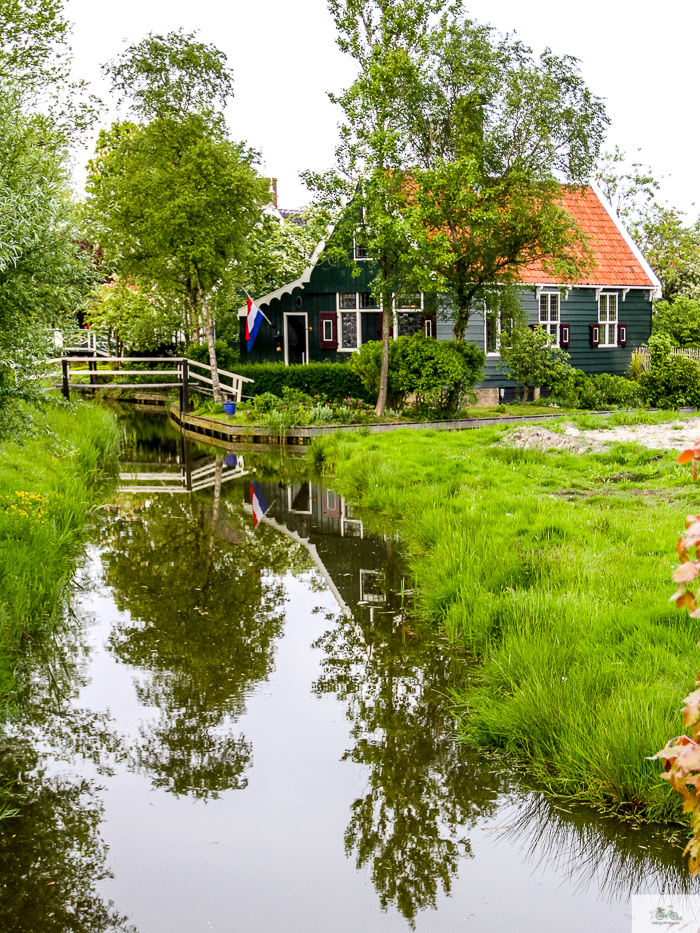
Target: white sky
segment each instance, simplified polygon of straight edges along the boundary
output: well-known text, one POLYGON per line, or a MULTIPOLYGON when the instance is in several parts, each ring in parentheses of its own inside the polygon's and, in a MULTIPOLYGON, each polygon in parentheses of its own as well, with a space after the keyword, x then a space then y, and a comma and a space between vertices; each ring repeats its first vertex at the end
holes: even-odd
MULTIPOLYGON (((326 97, 326 90, 339 90, 353 79, 353 64, 337 49, 333 25, 324 0, 122 0, 118 3, 97 3, 93 0, 67 0, 67 15, 74 23, 73 44, 76 76, 88 79, 94 90, 107 101, 108 89, 102 81, 99 66, 123 50, 123 40, 138 41, 149 31, 198 30, 200 40, 214 43, 225 52, 234 71, 236 95, 226 114, 234 136, 262 151, 266 175, 278 177, 280 207, 300 207, 309 197, 297 174, 304 168, 325 169, 332 164, 339 115, 326 97)), ((607 140, 633 155, 640 148, 639 159, 651 165, 657 177, 663 176, 663 197, 695 219, 700 210, 697 157, 700 134, 696 103, 698 95, 697 45, 700 32, 700 4, 695 0, 674 0, 664 3, 637 0, 592 0, 574 5, 551 0, 471 0, 469 15, 502 31, 514 31, 538 53, 547 45, 558 54, 572 54, 581 60, 582 73, 593 91, 605 99, 612 122, 607 140)), ((75 180, 81 185, 84 174, 78 170, 75 180)), ((81 152, 77 158, 84 163, 88 155, 81 152)))

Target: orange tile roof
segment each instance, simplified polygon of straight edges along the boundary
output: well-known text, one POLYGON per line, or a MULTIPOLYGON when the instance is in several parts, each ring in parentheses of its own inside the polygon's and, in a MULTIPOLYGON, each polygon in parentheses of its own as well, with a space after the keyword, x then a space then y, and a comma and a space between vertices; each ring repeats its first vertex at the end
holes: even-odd
MULTIPOLYGON (((656 285, 645 270, 595 192, 590 186, 582 192, 569 190, 564 192, 564 203, 588 238, 595 258, 596 264, 587 275, 572 282, 578 285, 652 287, 656 285)), ((542 270, 541 263, 536 262, 522 270, 522 282, 528 284, 561 284, 557 278, 542 270)))

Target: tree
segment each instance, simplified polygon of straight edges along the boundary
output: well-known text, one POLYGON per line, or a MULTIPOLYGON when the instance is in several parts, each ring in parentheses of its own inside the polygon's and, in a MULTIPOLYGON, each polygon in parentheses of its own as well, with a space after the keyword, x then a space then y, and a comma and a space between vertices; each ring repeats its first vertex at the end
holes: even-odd
POLYGON ((652 331, 654 335, 666 335, 671 338, 673 345, 677 347, 693 347, 700 348, 700 298, 692 298, 685 294, 678 294, 673 302, 664 300, 655 303, 652 321, 652 331))
MULTIPOLYGON (((604 195, 617 215, 624 223, 661 282, 664 301, 673 301, 678 296, 683 295, 693 298, 700 298, 700 221, 688 225, 682 212, 658 202, 660 183, 654 177, 651 169, 638 162, 627 164, 626 154, 616 147, 614 153, 603 153, 596 169, 595 177, 604 195)), ((670 308, 664 317, 669 321, 670 308)))
POLYGON ((336 169, 324 175, 305 172, 306 183, 337 212, 352 198, 352 208, 342 213, 335 232, 336 252, 329 252, 329 257, 347 260, 356 243, 377 263, 373 290, 383 309, 382 366, 376 413, 381 416, 386 405, 390 341, 393 317, 393 297, 406 279, 409 236, 399 205, 406 162, 407 140, 400 101, 415 78, 416 61, 423 54, 432 18, 446 8, 448 0, 329 0, 329 8, 338 30, 337 43, 359 66, 359 75, 347 90, 330 98, 342 108, 344 120, 340 142, 336 150, 336 169))
POLYGON ((577 185, 586 181, 593 167, 608 120, 602 103, 586 86, 572 56, 557 57, 549 48, 537 59, 523 43, 461 17, 453 17, 432 29, 429 51, 413 85, 413 94, 402 99, 413 167, 404 187, 404 216, 409 225, 414 249, 415 287, 436 288, 449 294, 455 313, 454 337, 463 339, 469 315, 495 287, 519 281, 522 268, 536 262, 563 281, 570 281, 591 265, 589 244, 565 206, 566 189, 560 178, 577 185))
POLYGON ((514 328, 507 344, 502 344, 500 352, 502 366, 508 374, 522 389, 521 404, 527 403, 530 387, 547 386, 561 392, 573 378, 574 371, 568 362, 570 356, 562 350, 553 346, 553 337, 540 327, 532 329, 526 326, 519 325, 514 328))
POLYGON ((104 250, 106 258, 119 273, 147 286, 158 285, 162 292, 180 296, 184 310, 184 330, 203 328, 207 338, 215 400, 221 401, 214 336, 214 298, 229 279, 242 282, 250 249, 247 238, 260 221, 262 206, 270 200, 270 183, 253 168, 258 155, 241 143, 230 140, 219 108, 231 94, 232 78, 221 51, 195 41, 194 35, 177 32, 164 37, 151 35, 106 67, 115 91, 128 98, 132 112, 144 122, 120 122, 99 137, 96 156, 89 165, 87 213, 93 239, 104 250))
POLYGON ((154 290, 146 291, 127 281, 118 279, 99 285, 93 294, 88 309, 90 327, 107 334, 108 338, 114 337, 116 342, 116 355, 119 357, 122 345, 143 352, 152 351, 164 344, 172 344, 181 323, 179 311, 154 290))

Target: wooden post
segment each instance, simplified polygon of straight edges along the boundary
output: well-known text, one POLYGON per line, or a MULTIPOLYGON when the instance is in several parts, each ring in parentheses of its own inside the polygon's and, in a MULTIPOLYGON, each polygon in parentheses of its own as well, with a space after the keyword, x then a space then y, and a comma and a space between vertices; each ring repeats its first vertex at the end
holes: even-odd
POLYGON ((181 383, 180 396, 181 394, 180 405, 181 413, 186 414, 190 412, 189 399, 189 383, 188 360, 183 358, 181 365, 181 383))
POLYGON ((95 386, 96 382, 96 378, 93 373, 97 370, 97 366, 96 362, 88 361, 88 367, 90 371, 90 384, 95 386))
POLYGON ((185 487, 189 493, 192 491, 192 477, 190 441, 184 435, 181 430, 181 455, 182 467, 184 475, 185 487))
POLYGON ((62 393, 65 399, 69 401, 70 397, 69 376, 68 360, 64 358, 61 360, 62 368, 62 393))

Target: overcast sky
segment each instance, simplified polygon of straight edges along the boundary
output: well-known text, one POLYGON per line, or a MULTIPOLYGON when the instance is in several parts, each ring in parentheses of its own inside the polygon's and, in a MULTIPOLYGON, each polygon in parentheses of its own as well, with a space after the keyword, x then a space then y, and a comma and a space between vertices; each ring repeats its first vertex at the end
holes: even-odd
MULTIPOLYGON (((118 3, 97 3, 93 0, 67 0, 67 15, 74 22, 73 44, 76 76, 88 79, 98 94, 108 101, 108 89, 102 82, 99 66, 123 50, 123 40, 138 41, 150 31, 199 30, 200 40, 214 43, 225 52, 234 71, 236 96, 226 115, 235 136, 262 151, 266 173, 279 179, 279 202, 282 207, 300 207, 309 197, 297 174, 305 168, 322 169, 331 166, 339 116, 326 97, 327 90, 339 90, 353 79, 353 64, 336 48, 334 27, 323 0, 122 0, 118 3)), ((583 74, 593 92, 605 98, 612 123, 607 141, 632 154, 641 147, 638 158, 651 165, 657 177, 663 176, 663 196, 694 220, 700 212, 698 188, 698 37, 700 33, 700 2, 685 0, 652 3, 647 0, 591 0, 575 6, 552 0, 474 0, 469 6, 470 16, 504 31, 514 31, 538 53, 547 46, 557 53, 579 57, 583 74)), ((82 164, 88 156, 81 152, 77 158, 82 164)))

